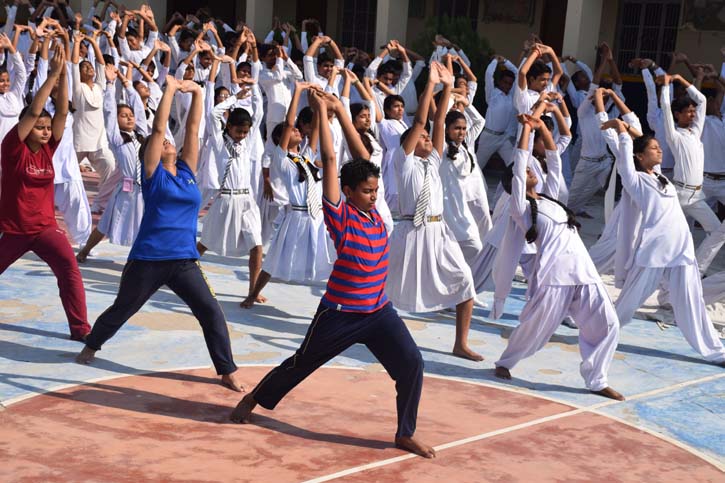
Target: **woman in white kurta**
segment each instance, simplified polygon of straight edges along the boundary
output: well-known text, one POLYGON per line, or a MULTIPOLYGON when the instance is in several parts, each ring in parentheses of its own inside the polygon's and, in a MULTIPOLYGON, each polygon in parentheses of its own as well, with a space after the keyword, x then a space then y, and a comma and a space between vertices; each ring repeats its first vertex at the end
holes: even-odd
POLYGON ((445 109, 441 108, 436 112, 432 140, 425 131, 428 109, 432 99, 433 88, 440 80, 444 85, 443 93, 439 102, 442 107, 447 105, 454 77, 437 62, 431 65, 429 81, 421 98, 413 125, 401 138, 402 144, 395 153, 393 159, 398 187, 401 219, 390 238, 389 272, 385 291, 397 308, 413 312, 428 312, 456 306, 456 337, 453 353, 461 357, 479 361, 484 358, 468 347, 467 340, 473 308, 475 289, 473 279, 460 247, 451 231, 443 220, 443 190, 439 172, 444 142, 444 125, 445 109))
POLYGON ((622 324, 629 324, 635 312, 663 281, 668 291, 677 325, 690 345, 707 360, 721 364, 725 363, 725 349, 717 335, 706 311, 698 267, 696 262, 692 237, 675 188, 664 176, 654 171, 654 167, 661 163, 662 152, 656 139, 649 136, 640 137, 634 143, 627 133, 628 124, 616 119, 603 124, 603 128, 614 128, 619 135, 619 151, 616 156, 616 164, 624 188, 622 201, 623 210, 620 228, 617 262, 624 262, 625 279, 622 290, 616 304, 617 313, 622 324), (636 162, 640 170, 635 170, 636 162))
POLYGON ((78 262, 84 262, 92 249, 106 236, 113 245, 132 246, 138 233, 144 210, 144 204, 141 187, 141 173, 142 165, 139 154, 143 142, 148 134, 143 105, 138 94, 127 78, 121 76, 128 104, 117 106, 115 81, 118 76, 118 71, 112 64, 105 67, 105 75, 109 82, 106 88, 103 106, 109 145, 114 155, 121 179, 117 185, 98 224, 85 245, 77 255, 78 262))
POLYGON ((569 210, 556 200, 559 190, 561 161, 550 133, 542 121, 526 115, 521 136, 514 158, 511 200, 511 216, 525 236, 527 243, 536 243, 537 251, 534 276, 529 282, 528 292, 529 298, 520 315, 520 323, 511 334, 508 344, 499 360, 495 363, 497 377, 511 379, 510 370, 522 359, 532 355, 545 346, 565 316, 570 315, 578 322, 581 359, 580 372, 589 391, 621 401, 625 398, 608 386, 607 373, 618 342, 619 324, 613 305, 577 231, 578 224, 569 210), (548 176, 542 193, 537 193, 535 189, 538 180, 533 171, 527 168, 529 155, 529 138, 532 128, 539 130, 543 138, 547 152, 548 176))
POLYGON ((329 277, 336 257, 335 250, 324 223, 322 211, 322 178, 315 160, 319 124, 315 115, 308 145, 301 150, 302 136, 296 127, 295 116, 300 97, 307 87, 306 83, 297 83, 285 123, 276 126, 271 134, 275 147, 272 153, 272 164, 275 168, 276 175, 286 194, 286 204, 282 209, 255 287, 242 305, 249 309, 271 278, 300 283, 321 282, 329 277))
MULTIPOLYGON (((251 115, 244 109, 234 109, 230 113, 223 131, 221 121, 225 112, 233 106, 238 99, 246 95, 242 92, 223 101, 213 108, 211 117, 208 121, 209 130, 208 146, 210 157, 206 166, 207 171, 205 176, 210 187, 217 191, 206 216, 202 220, 203 227, 200 241, 197 248, 203 254, 207 249, 223 256, 240 257, 248 252, 250 273, 249 294, 253 291, 262 264, 262 242, 260 213, 252 188, 251 154, 252 140, 248 134, 259 127, 263 116, 262 97, 258 87, 254 84, 251 88, 254 109, 251 115)), ((256 301, 263 303, 266 299, 260 295, 256 301)))
POLYGON ((483 248, 482 240, 491 228, 491 219, 487 197, 485 179, 477 163, 474 149, 475 141, 484 127, 485 120, 475 108, 469 104, 463 113, 456 110, 449 111, 445 117, 446 142, 440 167, 440 175, 443 188, 444 218, 461 248, 467 263, 471 269, 477 292, 483 291, 483 282, 485 278, 486 258, 482 252, 483 248))
POLYGON ((0 69, 0 143, 11 128, 18 122, 19 115, 24 106, 23 97, 25 90, 27 78, 27 72, 21 54, 17 51, 8 37, 4 34, 0 34, 0 49, 4 49, 8 67, 5 69, 0 69))

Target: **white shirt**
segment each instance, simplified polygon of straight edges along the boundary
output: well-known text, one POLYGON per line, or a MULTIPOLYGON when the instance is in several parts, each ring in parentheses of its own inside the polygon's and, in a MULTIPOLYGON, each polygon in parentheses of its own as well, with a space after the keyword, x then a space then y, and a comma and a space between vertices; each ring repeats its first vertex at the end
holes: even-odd
POLYGON ((303 80, 303 76, 294 62, 289 58, 286 63, 281 57, 278 57, 275 65, 272 69, 268 69, 265 64, 259 74, 259 85, 267 97, 267 123, 274 122, 281 122, 285 119, 287 108, 291 102, 294 82, 303 80))
MULTIPOLYGON (((494 74, 498 65, 498 61, 494 58, 487 68, 485 75, 485 94, 487 106, 486 117, 486 127, 490 130, 497 132, 503 132, 509 137, 515 136, 517 127, 516 116, 517 112, 514 106, 513 99, 514 89, 512 88, 510 92, 506 94, 495 86, 494 79, 494 74)), ((518 71, 514 65, 507 60, 505 66, 516 75, 518 71)))
MULTIPOLYGON (((651 129, 654 129, 654 134, 662 150, 662 160, 661 169, 674 169, 674 158, 671 150, 667 143, 664 130, 664 118, 658 102, 655 82, 649 69, 642 69, 643 80, 646 88, 648 102, 647 105, 647 121, 651 129)), ((660 73, 664 75, 664 70, 660 73)))
POLYGON ((0 142, 14 125, 18 123, 20 113, 24 106, 23 96, 27 79, 27 73, 20 53, 16 53, 8 57, 8 72, 10 76, 10 88, 8 92, 0 95, 0 142))
POLYGON ((705 97, 692 84, 687 90, 688 94, 697 104, 694 122, 689 128, 682 128, 676 127, 671 108, 670 93, 670 85, 663 85, 661 92, 661 104, 664 117, 664 129, 667 143, 672 150, 675 161, 673 178, 677 181, 689 185, 698 186, 702 184, 704 165, 704 150, 701 138, 704 126, 706 106, 705 97))
POLYGON ((80 80, 80 73, 79 64, 73 64, 71 69, 73 82, 72 101, 74 109, 74 144, 77 152, 95 152, 107 146, 108 142, 106 136, 103 109, 103 98, 106 81, 104 66, 96 63, 95 70, 95 79, 93 85, 89 86, 80 80))
MULTIPOLYGON (((595 111, 595 108, 591 101, 587 100, 581 104, 577 112, 582 141, 582 145, 580 159, 585 158, 593 158, 597 159, 608 155, 606 142, 602 135, 600 118, 595 111)), ((588 95, 592 95, 597 88, 596 84, 591 84, 588 95)), ((606 115, 604 112, 600 114, 606 115)))
MULTIPOLYGON (((304 76, 306 81, 314 83, 321 87, 324 91, 335 94, 339 96, 341 75, 338 75, 333 81, 333 85, 329 87, 329 79, 327 79, 318 75, 315 61, 317 60, 313 56, 304 55, 303 60, 304 76)), ((340 69, 344 68, 344 63, 342 59, 334 58, 334 65, 340 69)))
POLYGON ((705 121, 701 141, 702 141, 704 150, 704 172, 709 173, 725 174, 725 120, 721 117, 711 115, 707 115, 705 121))
POLYGON ((429 202, 425 216, 435 216, 443 214, 443 188, 439 173, 441 158, 436 149, 424 160, 416 156, 411 152, 407 156, 401 146, 394 153, 393 160, 395 168, 398 188, 400 210, 402 215, 411 216, 415 215, 417 200, 425 180, 425 164, 428 164, 430 195, 429 202))

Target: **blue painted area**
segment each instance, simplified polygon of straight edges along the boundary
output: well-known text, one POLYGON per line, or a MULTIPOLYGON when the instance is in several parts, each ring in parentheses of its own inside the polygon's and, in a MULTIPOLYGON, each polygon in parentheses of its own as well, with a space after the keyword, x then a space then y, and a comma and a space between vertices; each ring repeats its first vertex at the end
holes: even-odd
POLYGON ((720 378, 645 399, 628 402, 605 408, 604 412, 663 434, 705 451, 715 458, 725 461, 725 378, 720 378))
MULTIPOLYGON (((171 291, 161 290, 142 308, 144 313, 157 315, 166 322, 163 330, 131 319, 103 349, 92 366, 81 366, 72 362, 81 345, 68 339, 68 329, 57 292, 56 282, 45 264, 31 255, 17 262, 0 276, 0 401, 53 388, 62 384, 77 384, 94 378, 187 367, 211 366, 200 330, 188 320, 189 309, 171 291), (173 325, 173 313, 186 314, 177 330, 173 325)), ((511 370, 515 380, 506 383, 493 377, 493 363, 502 353, 524 303, 525 285, 515 283, 502 320, 490 320, 486 309, 476 308, 469 338, 473 348, 486 358, 481 364, 451 356, 456 321, 453 313, 403 314, 424 357, 427 372, 506 387, 515 386, 568 404, 587 406, 605 401, 585 390, 579 371, 577 331, 561 326, 546 347, 511 370)), ((248 288, 247 261, 208 255, 202 259, 206 274, 219 299, 231 330, 233 351, 239 364, 276 364, 290 356, 302 342, 325 285, 307 286, 270 282, 264 293, 270 301, 246 311, 238 306, 248 288)), ((610 385, 628 396, 725 373, 722 368, 704 362, 687 344, 676 327, 662 331, 652 322, 635 321, 622 329, 619 350, 609 372, 610 385)), ((703 451, 722 458, 725 379, 691 387, 685 393, 673 391, 608 408, 612 415, 632 417, 637 424, 660 431, 703 451)), ((87 292, 88 311, 91 322, 113 302, 128 249, 103 243, 96 248, 94 256, 81 268, 87 292)), ((377 362, 364 346, 354 346, 331 363, 361 367, 377 362)), ((490 303, 490 293, 481 298, 490 303)))

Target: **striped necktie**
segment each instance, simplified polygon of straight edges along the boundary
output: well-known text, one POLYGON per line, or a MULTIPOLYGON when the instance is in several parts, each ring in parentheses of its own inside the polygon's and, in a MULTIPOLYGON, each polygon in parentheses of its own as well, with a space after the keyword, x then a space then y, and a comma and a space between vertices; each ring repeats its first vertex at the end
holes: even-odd
POLYGON ((308 211, 313 218, 317 218, 320 214, 322 210, 322 206, 319 192, 317 184, 305 158, 299 157, 296 159, 301 165, 305 173, 307 189, 307 203, 308 211))
POLYGON ((423 185, 416 202, 415 215, 414 213, 413 222, 414 226, 417 227, 423 224, 428 206, 430 197, 430 184, 429 161, 423 159, 424 171, 424 178, 423 185))
POLYGON ((224 142, 229 158, 226 164, 222 180, 220 184, 220 189, 226 189, 226 183, 231 167, 231 166, 235 159, 241 159, 243 155, 243 147, 241 143, 236 143, 227 135, 225 135, 224 142))
POLYGON ((141 144, 135 132, 124 131, 131 139, 132 148, 135 160, 136 160, 135 173, 135 183, 140 186, 141 184, 141 169, 140 152, 141 144))

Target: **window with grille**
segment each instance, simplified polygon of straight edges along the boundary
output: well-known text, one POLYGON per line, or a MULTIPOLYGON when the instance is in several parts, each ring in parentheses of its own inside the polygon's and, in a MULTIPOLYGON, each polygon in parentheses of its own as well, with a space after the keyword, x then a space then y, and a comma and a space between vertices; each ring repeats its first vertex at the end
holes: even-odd
POLYGON ((344 0, 342 11, 342 23, 341 27, 342 37, 342 41, 341 45, 348 46, 354 46, 368 52, 375 52, 379 49, 374 45, 376 25, 377 0, 344 0))
POLYGON ((468 17, 471 21, 472 28, 475 32, 477 30, 479 7, 479 0, 440 0, 437 2, 436 15, 440 17, 446 15, 452 18, 455 17, 468 17))
POLYGON ((622 72, 634 72, 628 66, 629 61, 634 58, 650 58, 660 65, 668 66, 671 60, 671 54, 675 48, 680 11, 680 0, 623 0, 620 5, 618 23, 617 61, 619 68, 622 72))

